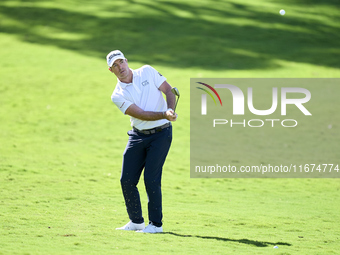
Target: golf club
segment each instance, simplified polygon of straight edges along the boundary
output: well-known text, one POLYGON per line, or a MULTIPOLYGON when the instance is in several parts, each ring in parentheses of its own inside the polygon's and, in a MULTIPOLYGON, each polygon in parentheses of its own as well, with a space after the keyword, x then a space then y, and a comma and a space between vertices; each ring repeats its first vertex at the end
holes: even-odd
POLYGON ((176 96, 177 96, 177 100, 176 100, 174 112, 176 111, 177 104, 180 96, 179 90, 175 87, 174 86, 171 90, 172 93, 176 96))

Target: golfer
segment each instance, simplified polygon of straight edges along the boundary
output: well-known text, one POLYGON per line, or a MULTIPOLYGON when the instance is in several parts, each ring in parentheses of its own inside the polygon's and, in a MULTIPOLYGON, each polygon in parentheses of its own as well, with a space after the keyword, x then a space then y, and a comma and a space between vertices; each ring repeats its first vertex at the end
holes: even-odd
POLYGON ((111 97, 113 102, 121 112, 130 116, 132 130, 128 131, 129 139, 123 155, 122 171, 120 180, 127 211, 130 221, 124 226, 116 229, 119 230, 130 230, 149 233, 156 233, 163 232, 162 223, 162 204, 161 183, 162 169, 172 141, 172 127, 171 122, 177 120, 177 115, 173 110, 175 103, 175 96, 171 91, 172 87, 166 82, 166 78, 149 65, 145 65, 138 69, 134 70, 129 68, 128 63, 122 52, 118 50, 113 50, 107 56, 107 62, 110 71, 117 76, 117 84, 111 97), (149 223, 146 228, 143 218, 139 193, 137 185, 144 168, 144 181, 148 198, 148 213, 149 223), (166 102, 162 94, 162 93, 166 96, 166 102))

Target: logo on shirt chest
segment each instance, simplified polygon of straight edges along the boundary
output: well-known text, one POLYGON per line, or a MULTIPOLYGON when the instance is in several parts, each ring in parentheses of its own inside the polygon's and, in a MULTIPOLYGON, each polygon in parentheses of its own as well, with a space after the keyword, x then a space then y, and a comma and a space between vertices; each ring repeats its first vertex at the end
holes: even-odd
POLYGON ((142 82, 142 85, 145 86, 149 84, 150 83, 146 80, 142 82))

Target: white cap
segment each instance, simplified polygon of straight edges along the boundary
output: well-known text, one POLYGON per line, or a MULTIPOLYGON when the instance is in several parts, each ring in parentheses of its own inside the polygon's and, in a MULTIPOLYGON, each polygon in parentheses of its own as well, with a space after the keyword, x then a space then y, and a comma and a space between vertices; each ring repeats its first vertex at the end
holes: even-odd
POLYGON ((106 57, 108 66, 111 67, 116 60, 119 59, 125 59, 124 54, 119 50, 113 50, 115 51, 111 51, 106 57))

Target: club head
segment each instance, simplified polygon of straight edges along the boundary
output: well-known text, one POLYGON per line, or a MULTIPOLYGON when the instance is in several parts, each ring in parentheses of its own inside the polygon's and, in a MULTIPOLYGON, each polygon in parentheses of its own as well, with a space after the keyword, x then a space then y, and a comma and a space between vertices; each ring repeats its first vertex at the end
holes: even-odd
POLYGON ((173 94, 179 97, 180 97, 180 95, 179 90, 175 87, 174 86, 171 90, 173 94))

